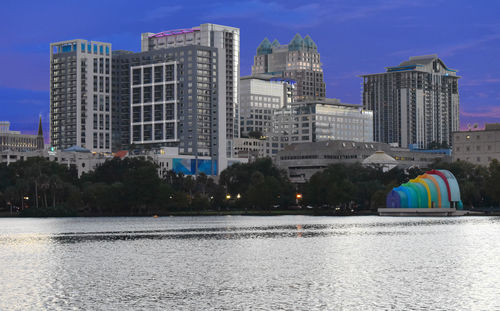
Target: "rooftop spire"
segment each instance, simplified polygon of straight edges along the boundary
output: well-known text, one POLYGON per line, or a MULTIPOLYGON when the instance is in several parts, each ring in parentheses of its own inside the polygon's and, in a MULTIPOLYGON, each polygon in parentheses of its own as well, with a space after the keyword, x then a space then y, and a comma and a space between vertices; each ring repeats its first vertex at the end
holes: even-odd
POLYGON ((291 41, 288 46, 290 51, 296 51, 302 49, 304 45, 304 43, 303 39, 299 33, 297 33, 291 41))
POLYGON ((271 43, 268 39, 267 36, 260 44, 257 49, 257 54, 259 55, 268 54, 272 53, 272 48, 271 43))
POLYGON ((38 134, 38 136, 43 136, 42 121, 42 117, 40 114, 39 119, 38 134))

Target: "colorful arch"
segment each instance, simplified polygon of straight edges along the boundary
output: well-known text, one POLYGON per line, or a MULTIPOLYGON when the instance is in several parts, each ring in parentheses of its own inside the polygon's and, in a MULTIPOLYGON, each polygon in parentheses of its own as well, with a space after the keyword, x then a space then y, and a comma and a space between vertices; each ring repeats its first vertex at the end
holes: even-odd
POLYGON ((458 183, 454 175, 450 172, 446 170, 431 170, 406 183, 392 189, 388 194, 386 200, 387 207, 394 208, 446 208, 455 207, 462 210, 463 204, 460 198, 460 191, 458 183))
POLYGON ((422 177, 422 178, 427 180, 433 184, 434 186, 434 188, 437 193, 437 201, 436 206, 439 208, 441 208, 442 204, 442 195, 441 193, 439 184, 435 178, 431 175, 427 174, 424 174, 420 176, 422 177))

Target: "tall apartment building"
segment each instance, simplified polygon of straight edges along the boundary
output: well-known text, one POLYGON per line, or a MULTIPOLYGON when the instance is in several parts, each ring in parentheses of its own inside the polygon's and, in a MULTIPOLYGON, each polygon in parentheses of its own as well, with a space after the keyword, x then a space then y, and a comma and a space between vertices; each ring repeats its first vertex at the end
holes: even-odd
POLYGON ((305 38, 301 38, 300 34, 296 34, 289 44, 281 45, 276 39, 271 43, 266 37, 257 48, 257 54, 254 58, 254 64, 252 67, 252 75, 265 74, 269 74, 287 79, 295 80, 297 82, 296 89, 294 96, 295 100, 320 99, 325 97, 326 89, 323 75, 323 71, 317 46, 308 34, 305 38))
POLYGON ((266 143, 266 154, 270 156, 274 155, 290 144, 299 143, 338 140, 347 140, 359 142, 369 142, 373 141, 373 111, 363 110, 362 106, 342 103, 337 99, 324 99, 322 100, 313 100, 293 103, 284 108, 278 110, 274 113, 273 120, 273 131, 269 136, 266 143))
POLYGON ((374 140, 379 142, 396 143, 401 147, 415 145, 421 148, 426 148, 431 144, 451 144, 452 132, 459 130, 459 106, 458 77, 455 70, 449 68, 435 55, 427 55, 423 56, 410 57, 409 61, 402 62, 398 67, 387 67, 385 73, 362 75, 363 81, 363 104, 366 109, 373 110, 374 116, 374 140))
POLYGON ((113 130, 120 138, 121 145, 130 144, 155 149, 166 147, 176 147, 179 155, 194 156, 197 164, 191 171, 198 173, 198 165, 203 165, 203 171, 214 175, 227 167, 226 144, 226 110, 224 105, 219 105, 220 90, 219 57, 220 49, 199 45, 180 45, 180 46, 161 49, 152 49, 148 51, 136 53, 117 50, 113 57, 113 88, 114 110, 118 117, 113 119, 113 130))
POLYGON ((218 55, 217 64, 212 69, 218 73, 217 79, 218 83, 218 105, 227 112, 225 113, 226 127, 226 136, 228 140, 228 155, 232 155, 232 150, 231 139, 239 137, 239 85, 240 63, 240 32, 238 28, 212 24, 203 24, 199 26, 187 29, 181 29, 165 31, 158 33, 143 33, 141 41, 141 52, 166 49, 178 47, 194 45, 217 48, 218 50, 217 57, 218 55))
POLYGON ((97 152, 111 152, 111 63, 112 51, 110 43, 74 39, 50 44, 50 131, 51 145, 56 149, 63 150, 75 145, 97 152))
POLYGON ((240 82, 240 115, 241 125, 240 132, 242 136, 246 136, 251 132, 258 132, 265 136, 272 131, 272 118, 276 110, 282 108, 291 103, 293 93, 295 86, 295 81, 273 78, 269 75, 259 75, 257 76, 251 76, 241 77, 240 82))

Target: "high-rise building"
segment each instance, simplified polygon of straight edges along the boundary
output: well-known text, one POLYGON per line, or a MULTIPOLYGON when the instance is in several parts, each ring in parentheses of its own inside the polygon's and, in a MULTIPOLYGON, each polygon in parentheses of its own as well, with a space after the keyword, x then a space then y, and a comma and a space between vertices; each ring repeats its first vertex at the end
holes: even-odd
POLYGON ((299 102, 295 102, 281 109, 275 111, 273 118, 273 129, 268 138, 266 144, 266 155, 273 156, 290 144, 312 142, 338 140, 349 140, 359 142, 369 142, 373 141, 373 115, 372 111, 362 109, 362 106, 342 103, 337 99, 323 99, 299 102))
MULTIPOLYGON (((118 51, 113 54, 113 93, 114 105, 113 110, 119 117, 113 118, 113 132, 117 132, 123 147, 129 144, 149 149, 158 149, 166 147, 176 148, 178 155, 195 157, 194 163, 201 163, 203 171, 214 175, 227 167, 226 143, 226 110, 224 106, 218 105, 221 94, 218 92, 220 83, 219 76, 219 49, 200 45, 183 45, 164 49, 155 49, 138 53, 118 51)), ((196 174, 199 170, 195 166, 191 171, 196 174)))
POLYGON ((266 37, 257 48, 257 54, 254 58, 254 64, 252 67, 252 75, 263 74, 270 74, 274 76, 293 80, 297 82, 294 98, 296 100, 318 99, 325 98, 326 90, 323 74, 322 64, 321 64, 317 46, 308 34, 304 39, 297 33, 290 43, 286 45, 281 45, 276 39, 271 43, 266 37))
POLYGON ((242 137, 247 136, 250 132, 260 133, 265 137, 272 129, 272 118, 276 110, 284 107, 291 102, 291 98, 295 87, 295 81, 273 78, 269 75, 259 75, 257 76, 250 76, 242 77, 240 83, 240 115, 241 125, 240 132, 242 137))
POLYGON ((111 152, 111 68, 111 62, 112 52, 110 43, 83 40, 77 39, 58 42, 50 44, 50 132, 51 146, 60 150, 74 146, 78 146, 98 152, 111 152))
POLYGON ((149 51, 167 49, 178 47, 194 45, 217 48, 217 62, 210 70, 217 74, 218 88, 218 104, 220 108, 225 110, 226 134, 228 149, 228 155, 232 156, 232 150, 231 139, 239 137, 239 91, 240 55, 240 33, 238 28, 212 24, 203 24, 199 26, 187 29, 181 29, 159 32, 161 33, 142 33, 141 48, 142 52, 149 51))
POLYGON ((452 132, 459 130, 459 106, 458 77, 455 70, 449 69, 437 55, 427 55, 423 56, 410 57, 409 61, 402 62, 398 67, 387 67, 385 73, 362 75, 363 81, 363 104, 366 109, 373 110, 374 116, 374 140, 379 142, 396 143, 401 147, 412 145, 423 148, 438 144, 444 146, 451 143, 452 132))

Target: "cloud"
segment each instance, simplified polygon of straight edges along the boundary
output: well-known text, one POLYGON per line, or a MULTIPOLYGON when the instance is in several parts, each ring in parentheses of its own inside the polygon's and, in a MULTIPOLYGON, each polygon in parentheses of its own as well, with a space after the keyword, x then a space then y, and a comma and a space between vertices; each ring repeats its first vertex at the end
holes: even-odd
POLYGON ((143 21, 151 21, 160 19, 171 16, 175 13, 176 13, 183 9, 183 6, 179 5, 175 5, 173 6, 164 6, 156 8, 147 12, 146 13, 143 19, 143 21))
POLYGON ((491 43, 493 41, 500 40, 500 33, 498 34, 493 34, 487 35, 482 37, 467 41, 458 43, 447 43, 442 44, 438 47, 434 47, 429 49, 423 49, 419 48, 399 50, 391 53, 388 55, 395 56, 412 56, 417 55, 438 54, 438 56, 443 58, 453 56, 467 50, 473 49, 477 49, 481 47, 491 43))
POLYGON ((492 41, 500 40, 500 34, 491 34, 482 37, 457 44, 444 48, 439 49, 439 55, 445 57, 452 56, 464 50, 467 50, 472 48, 476 48, 492 41))
POLYGON ((466 117, 471 117, 490 118, 500 118, 500 107, 496 106, 489 106, 491 107, 485 106, 483 106, 476 111, 472 112, 463 111, 460 111, 460 115, 466 117))
POLYGON ((401 0, 379 0, 369 4, 365 3, 353 6, 352 1, 312 1, 307 4, 301 5, 294 5, 287 2, 280 3, 272 1, 253 0, 251 1, 235 1, 231 3, 218 3, 211 7, 207 7, 208 11, 204 14, 206 19, 232 18, 239 19, 252 19, 271 24, 291 28, 310 28, 324 23, 333 24, 338 24, 350 21, 362 19, 377 15, 385 11, 394 10, 405 7, 428 6, 436 2, 421 1, 417 3, 401 0))
POLYGON ((460 86, 484 86, 482 85, 487 84, 494 83, 492 84, 499 83, 500 83, 500 78, 494 78, 474 79, 469 79, 463 78, 463 81, 460 81, 460 86))
POLYGON ((254 19, 276 25, 296 28, 311 27, 320 23, 322 19, 323 13, 322 8, 317 4, 312 3, 304 5, 295 6, 287 5, 283 6, 275 2, 255 0, 242 2, 238 1, 230 3, 225 3, 209 8, 204 17, 209 20, 222 18, 243 19, 254 19))
MULTIPOLYGON (((367 18, 371 16, 377 15, 385 11, 396 10, 405 7, 427 7, 432 4, 434 5, 439 1, 434 1, 433 3, 426 1, 415 1, 393 0, 383 0, 381 1, 375 1, 370 3, 369 5, 365 3, 357 6, 352 5, 353 2, 348 2, 348 5, 341 7, 333 20, 335 22, 344 22, 352 20, 362 19, 367 18)), ((406 17, 407 19, 412 17, 406 17)))

